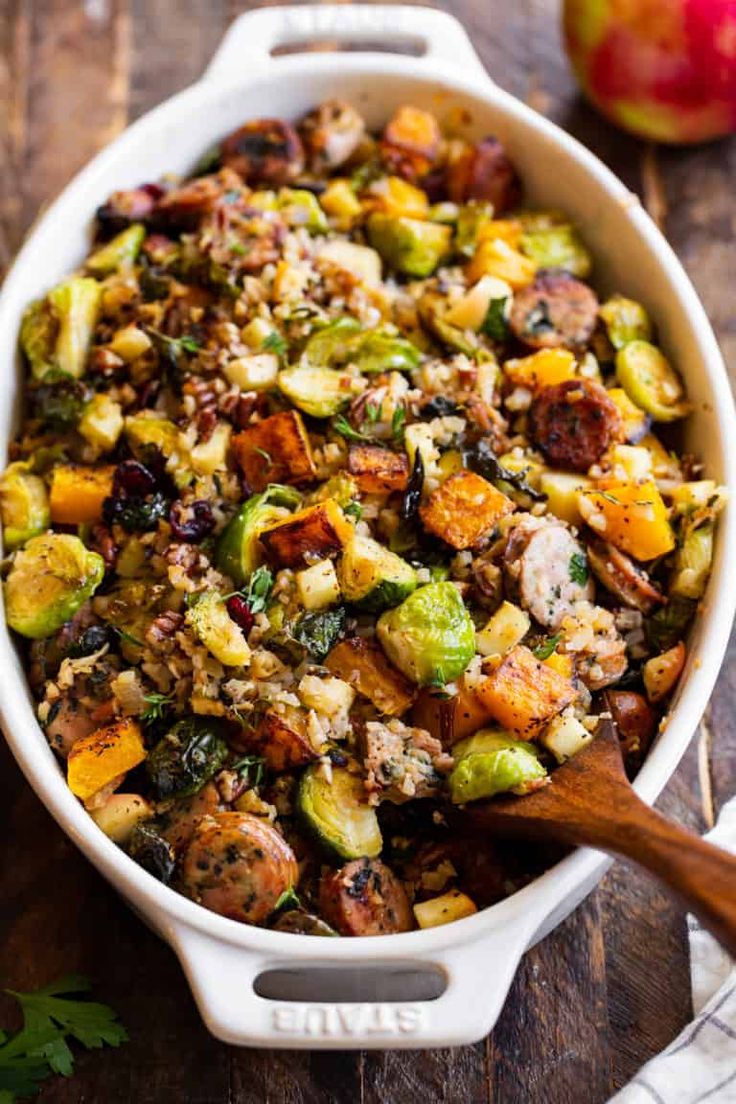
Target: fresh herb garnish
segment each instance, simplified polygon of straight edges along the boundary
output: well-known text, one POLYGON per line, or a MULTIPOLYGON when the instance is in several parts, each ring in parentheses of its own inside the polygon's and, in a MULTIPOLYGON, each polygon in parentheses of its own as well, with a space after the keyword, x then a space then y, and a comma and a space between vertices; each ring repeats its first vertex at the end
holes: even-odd
POLYGON ((481 327, 481 332, 493 340, 504 341, 508 336, 508 325, 505 312, 507 297, 490 300, 486 314, 481 327))
POLYGON ((246 755, 231 765, 230 769, 240 775, 240 776, 249 788, 256 788, 262 784, 264 773, 265 758, 253 755, 246 755))
POLYGON ((294 887, 291 884, 278 898, 274 907, 274 911, 287 911, 302 908, 301 901, 294 887))
MULTIPOLYGON (((116 626, 112 626, 114 632, 118 635, 120 640, 122 641, 138 647, 143 647, 144 643, 126 631, 116 626)), ((1 1100, 0 1104, 2 1104, 1 1100)))
POLYGON ((287 343, 284 337, 275 330, 267 336, 262 345, 262 350, 274 353, 280 358, 284 358, 287 353, 287 343))
POLYGON ((192 354, 195 354, 201 350, 201 346, 193 336, 189 335, 183 335, 178 338, 173 338, 151 327, 146 327, 147 333, 170 348, 175 355, 182 350, 192 354))
POLYGON ((273 461, 270 453, 266 450, 256 445, 253 450, 254 452, 262 457, 264 461, 267 466, 271 466, 273 461))
POLYGON ((571 555, 569 565, 569 575, 572 582, 582 586, 587 582, 589 574, 588 567, 588 562, 585 553, 580 552, 576 552, 571 555))
POLYGON ((173 696, 164 694, 157 692, 152 692, 143 696, 147 704, 147 708, 141 713, 141 718, 144 722, 149 723, 162 720, 168 710, 173 703, 173 696))
POLYGON ((245 593, 245 597, 251 612, 256 614, 266 609, 274 583, 274 576, 268 567, 260 566, 251 574, 245 593))
POLYGON ((332 430, 347 440, 351 441, 370 442, 373 438, 355 429, 347 420, 343 415, 337 415, 331 421, 332 430))
POLYGON ((402 440, 405 431, 406 415, 406 410, 403 406, 399 406, 394 411, 392 418, 392 436, 397 440, 402 440))
POLYGON ((365 422, 369 424, 373 424, 380 420, 381 410, 380 404, 366 403, 365 408, 365 422))
POLYGON ((20 1003, 23 1016, 23 1027, 12 1036, 0 1030, 0 1104, 10 1104, 23 1097, 38 1094, 41 1082, 53 1073, 68 1077, 73 1073, 74 1057, 66 1039, 74 1039, 88 1049, 100 1048, 105 1045, 116 1047, 127 1040, 128 1036, 113 1010, 105 1004, 70 998, 70 994, 79 994, 89 990, 90 985, 86 977, 69 975, 33 992, 5 991, 20 1003))
POLYGON ((555 650, 561 638, 561 634, 557 633, 549 637, 542 643, 532 650, 534 655, 538 660, 545 660, 551 656, 555 650))
POLYGON ((343 509, 343 513, 356 519, 356 521, 361 519, 363 512, 361 504, 356 500, 351 500, 343 509))

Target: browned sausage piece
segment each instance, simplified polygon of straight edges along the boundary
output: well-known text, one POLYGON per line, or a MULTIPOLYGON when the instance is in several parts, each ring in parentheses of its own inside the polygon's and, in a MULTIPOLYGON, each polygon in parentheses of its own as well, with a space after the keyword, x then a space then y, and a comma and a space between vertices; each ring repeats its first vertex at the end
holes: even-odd
POLYGON ((636 772, 648 750, 657 729, 658 715, 643 694, 633 691, 608 689, 603 695, 604 708, 612 715, 613 721, 617 728, 623 754, 628 770, 636 772))
POLYGON ((221 164, 237 171, 247 184, 254 187, 277 187, 285 185, 294 180, 304 169, 304 152, 300 138, 294 128, 286 122, 278 119, 261 119, 248 122, 229 135, 223 142, 221 148, 221 164))
POLYGON ((521 186, 515 169, 501 143, 493 137, 486 137, 466 149, 449 165, 447 182, 449 198, 455 203, 464 203, 473 200, 490 202, 496 215, 516 205, 521 197, 521 186))
POLYGON ((107 238, 120 232, 133 223, 146 221, 151 217, 157 200, 162 194, 162 189, 157 185, 143 185, 136 188, 112 193, 105 203, 98 208, 96 214, 100 237, 107 238))
POLYGON ((390 869, 379 860, 364 858, 354 860, 323 878, 320 887, 320 910, 325 920, 341 934, 347 936, 370 936, 409 931, 414 927, 410 905, 402 885, 390 869))
POLYGON ((559 467, 584 472, 597 462, 619 435, 621 423, 619 411, 602 386, 591 381, 582 379, 565 381, 559 384, 541 389, 535 396, 530 409, 530 425, 531 435, 550 462, 559 467))
POLYGON ((515 295, 510 317, 511 329, 519 340, 528 346, 537 349, 552 347, 578 348, 587 344, 596 325, 598 308, 597 297, 590 287, 566 272, 557 270, 540 270, 532 284, 521 290, 515 295))
POLYGON ((255 816, 234 812, 223 812, 201 819, 184 854, 181 868, 183 885, 192 898, 210 910, 243 923, 258 924, 265 920, 274 909, 281 894, 296 883, 299 874, 296 859, 288 844, 270 824, 255 816))
POLYGON ((78 740, 91 734, 99 725, 93 718, 89 708, 73 696, 63 696, 52 705, 46 728, 46 736, 50 746, 61 758, 66 759, 74 743, 78 740))
POLYGON ((564 618, 573 612, 576 603, 582 600, 593 601, 594 587, 592 580, 580 574, 579 564, 585 565, 585 551, 564 524, 555 520, 529 518, 521 522, 512 532, 505 553, 506 580, 510 591, 540 624, 553 631, 559 628, 564 618))
POLYGON ((363 119, 353 106, 339 99, 325 101, 304 117, 299 126, 300 134, 306 150, 310 169, 318 174, 337 168, 349 159, 362 140, 365 134, 365 124, 363 119))
POLYGON ((650 581, 646 572, 624 553, 609 543, 601 540, 592 540, 588 546, 588 560, 593 571, 602 584, 624 604, 645 614, 650 614, 656 606, 664 602, 664 596, 650 581))
POLYGON ((220 795, 214 782, 210 781, 193 795, 176 800, 159 820, 160 833, 172 846, 178 855, 189 843, 200 821, 206 816, 212 816, 222 810, 220 795))

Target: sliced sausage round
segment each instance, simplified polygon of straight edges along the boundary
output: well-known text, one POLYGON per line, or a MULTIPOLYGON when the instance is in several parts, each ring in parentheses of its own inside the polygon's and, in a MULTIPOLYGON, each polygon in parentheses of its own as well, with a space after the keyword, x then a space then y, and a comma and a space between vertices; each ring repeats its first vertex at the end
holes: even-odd
POLYGON ((519 178, 502 144, 493 137, 486 137, 464 150, 449 166, 447 180, 449 198, 455 203, 464 203, 473 200, 491 202, 495 216, 516 205, 522 196, 519 178))
POLYGON ((253 815, 235 812, 223 812, 200 819, 183 857, 181 870, 183 886, 193 899, 212 911, 244 923, 257 924, 263 922, 273 911, 281 894, 296 883, 299 874, 296 859, 288 844, 270 824, 253 815))
POLYGON ((588 557, 592 570, 603 585, 617 598, 626 605, 645 614, 650 614, 656 606, 664 602, 664 596, 650 581, 646 572, 624 553, 609 543, 601 540, 593 540, 588 545, 588 557))
POLYGON ((73 745, 80 739, 91 734, 99 725, 93 718, 89 708, 76 698, 71 696, 64 696, 52 705, 46 727, 46 736, 50 746, 60 757, 66 759, 73 745))
POLYGON ((348 160, 361 142, 365 134, 365 123, 361 115, 347 102, 337 99, 324 102, 304 117, 299 126, 301 137, 307 152, 311 170, 316 173, 322 173, 336 168, 348 160))
POLYGON ((404 888, 390 869, 379 860, 364 858, 354 860, 322 879, 320 887, 320 910, 325 920, 341 934, 347 936, 370 936, 410 931, 413 926, 412 913, 404 888))
POLYGON ((285 121, 277 119, 261 119, 248 122, 229 135, 223 142, 221 148, 221 164, 236 171, 248 185, 255 187, 277 187, 285 185, 292 181, 303 171, 305 158, 302 143, 295 129, 285 121))
POLYGON ((565 616, 573 612, 575 604, 582 600, 592 601, 594 594, 594 584, 587 574, 585 551, 565 525, 561 522, 530 518, 522 522, 512 531, 505 554, 505 566, 508 585, 521 604, 539 624, 553 631, 559 628, 565 616))
POLYGON ((555 466, 582 472, 587 471, 620 436, 621 421, 619 411, 602 386, 589 380, 573 379, 542 389, 535 395, 530 408, 530 430, 532 436, 548 460, 555 466))
POLYGON ((633 772, 637 770, 648 751, 658 726, 658 715, 644 695, 635 691, 608 689, 603 693, 603 701, 605 709, 610 712, 621 742, 621 749, 628 769, 633 772))
POLYGON ((180 854, 189 843, 200 821, 206 816, 213 816, 223 809, 218 789, 213 781, 209 781, 193 795, 176 800, 161 817, 159 823, 161 835, 171 844, 177 854, 180 854))
POLYGON ((527 346, 537 349, 552 347, 578 348, 587 344, 595 328, 598 312, 598 299, 590 287, 566 272, 557 270, 540 270, 532 284, 516 293, 510 315, 510 326, 516 337, 527 346))

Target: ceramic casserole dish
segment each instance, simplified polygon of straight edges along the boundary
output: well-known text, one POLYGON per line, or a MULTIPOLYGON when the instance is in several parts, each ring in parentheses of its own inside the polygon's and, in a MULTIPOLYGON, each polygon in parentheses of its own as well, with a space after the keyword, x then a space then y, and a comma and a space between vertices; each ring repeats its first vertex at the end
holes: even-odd
MULTIPOLYGON (((372 127, 380 127, 401 102, 442 113, 458 105, 469 112, 469 136, 498 135, 517 167, 531 203, 565 209, 581 229, 595 257, 597 284, 604 292, 618 287, 647 303, 667 350, 683 373, 696 410, 686 423, 684 448, 703 459, 710 477, 736 490, 736 419, 725 369, 706 315, 677 259, 638 202, 608 170, 573 139, 496 86, 486 74, 462 27, 448 14, 415 6, 325 6, 264 9, 241 16, 231 27, 203 79, 139 120, 82 171, 36 225, 8 276, 0 300, 0 325, 3 335, 0 372, 5 393, 19 395, 20 366, 14 354, 21 315, 26 304, 77 265, 86 252, 92 214, 109 193, 170 172, 186 172, 214 142, 254 115, 296 118, 328 96, 353 101, 372 127), (334 53, 298 53, 273 58, 275 46, 316 40, 361 42, 366 49, 334 53), (377 42, 420 49, 422 56, 410 57, 370 49, 377 42)), ((21 663, 3 620, 0 626, 0 712, 9 743, 30 784, 73 841, 180 958, 204 1020, 214 1035, 233 1044, 290 1048, 437 1047, 471 1043, 492 1030, 522 953, 572 911, 600 878, 609 860, 597 852, 579 849, 515 895, 478 914, 443 927, 382 937, 327 940, 245 926, 203 909, 157 881, 109 841, 72 795, 38 724, 21 663)), ((710 695, 727 642, 736 598, 726 570, 736 559, 736 514, 728 509, 720 524, 713 573, 691 639, 689 662, 667 722, 636 781, 636 791, 649 803, 660 793, 686 748, 710 695)), ((0 412, 0 449, 5 452, 13 431, 16 402, 7 401, 0 412)))

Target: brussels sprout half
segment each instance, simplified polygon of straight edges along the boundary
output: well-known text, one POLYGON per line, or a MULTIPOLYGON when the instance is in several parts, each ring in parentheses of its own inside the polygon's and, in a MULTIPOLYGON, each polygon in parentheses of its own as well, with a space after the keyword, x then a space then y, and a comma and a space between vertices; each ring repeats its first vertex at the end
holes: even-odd
POLYGON ((88 270, 96 275, 104 276, 126 266, 131 266, 135 262, 146 234, 145 226, 141 223, 135 223, 124 230, 90 256, 84 265, 88 270))
POLYGON ((16 556, 4 586, 6 618, 10 627, 22 635, 34 639, 41 639, 52 635, 71 617, 94 592, 102 580, 105 572, 104 560, 100 555, 87 549, 79 538, 68 534, 48 533, 31 538, 16 556))
POLYGON ((7 549, 13 549, 46 530, 50 523, 50 513, 48 496, 45 484, 40 477, 31 473, 28 464, 20 461, 9 465, 0 478, 0 514, 2 518, 4 543, 7 549))
POLYGON ((617 294, 610 297, 599 309, 600 316, 605 324, 611 345, 617 350, 622 348, 630 342, 636 340, 650 341, 652 336, 652 325, 645 308, 638 302, 617 294))
POLYGON ((303 364, 285 369, 278 374, 277 382, 280 391, 300 410, 316 418, 328 418, 337 413, 351 397, 350 380, 342 373, 328 367, 303 364))
POLYGON ((153 823, 138 823, 133 831, 127 847, 128 854, 146 871, 164 884, 168 885, 174 875, 176 864, 176 859, 173 847, 157 830, 153 823))
POLYGON ((88 277, 71 277, 53 288, 44 299, 31 304, 26 310, 21 324, 20 339, 21 346, 30 364, 33 377, 41 380, 55 371, 77 379, 83 375, 88 351, 99 314, 102 287, 96 280, 88 277))
POLYGON ((271 483, 262 493, 251 496, 230 521, 220 537, 215 553, 217 568, 232 578, 239 587, 246 583, 251 573, 262 563, 263 557, 259 543, 259 535, 266 528, 282 519, 301 502, 301 494, 292 487, 271 483))
POLYGON ((617 353, 615 363, 616 376, 626 393, 633 402, 651 415, 655 421, 668 422, 683 418, 691 409, 685 398, 684 388, 679 376, 659 349, 647 341, 638 339, 626 343, 617 353))
POLYGON ((419 685, 441 686, 460 676, 475 653, 475 629, 470 616, 456 587, 450 581, 426 584, 415 591, 399 606, 382 614, 377 623, 377 634, 387 656, 402 673, 419 685))
POLYGON ((535 789, 547 777, 547 772, 539 760, 537 748, 529 742, 513 739, 504 732, 491 730, 482 730, 454 746, 455 766, 449 778, 451 800, 455 804, 491 797, 496 794, 504 792, 523 794, 535 789))
POLYGON ((153 748, 146 761, 146 769, 159 799, 188 796, 196 792, 222 768, 228 756, 228 747, 224 737, 225 726, 215 718, 209 717, 189 716, 178 721, 171 729, 153 748))
POLYGON ((369 612, 379 612, 398 605, 416 589, 417 581, 415 570, 399 556, 371 538, 357 535, 345 546, 337 571, 340 587, 345 600, 360 609, 369 612))
POLYGON ((383 843, 375 808, 369 805, 361 777, 343 768, 333 768, 331 782, 326 778, 319 764, 308 767, 301 777, 297 800, 298 810, 306 826, 327 850, 344 859, 379 856, 383 843))
POLYGON ((430 276, 450 250, 452 231, 450 226, 404 217, 399 217, 376 213, 370 217, 368 224, 368 236, 370 243, 379 253, 387 264, 402 273, 419 278, 430 276))
POLYGON ((577 231, 571 225, 559 225, 526 231, 522 234, 520 246, 522 252, 536 262, 540 268, 551 269, 561 269, 583 279, 589 275, 592 265, 591 258, 577 231))

